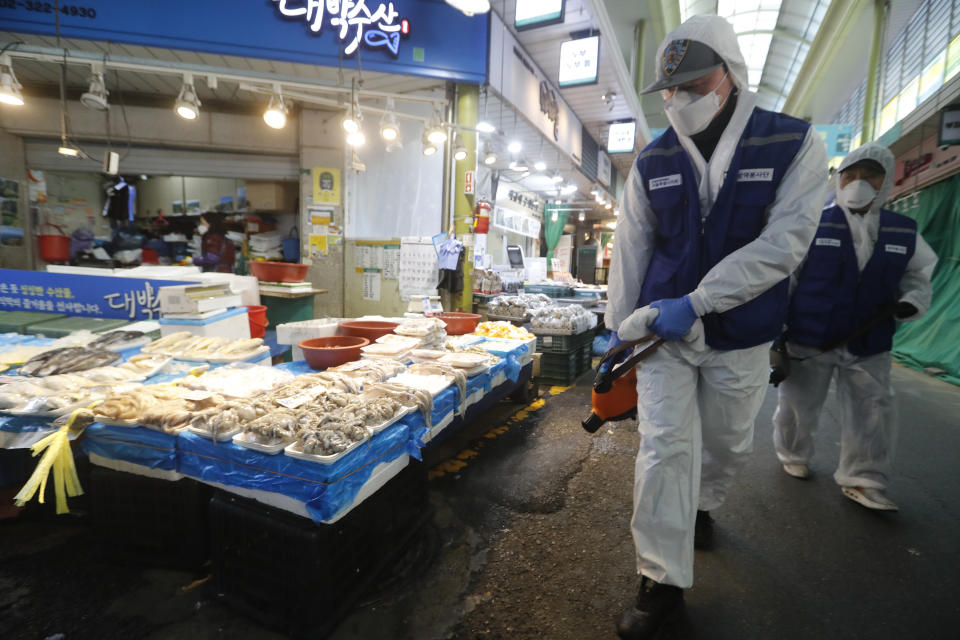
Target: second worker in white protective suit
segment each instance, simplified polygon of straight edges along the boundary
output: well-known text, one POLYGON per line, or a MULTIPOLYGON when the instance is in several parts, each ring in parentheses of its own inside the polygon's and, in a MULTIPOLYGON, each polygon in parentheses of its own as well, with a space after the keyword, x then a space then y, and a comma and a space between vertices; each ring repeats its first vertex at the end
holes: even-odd
POLYGON ((890 351, 896 320, 911 321, 923 317, 932 299, 931 276, 938 258, 918 232, 915 220, 881 208, 893 186, 894 156, 887 148, 871 142, 850 153, 838 168, 836 202, 823 210, 818 230, 805 262, 795 275, 786 336, 786 349, 793 358, 789 375, 779 388, 779 403, 773 419, 775 449, 785 471, 794 477, 807 478, 814 450, 813 437, 834 371, 841 410, 841 444, 839 465, 834 477, 846 496, 871 509, 894 511, 898 506, 885 495, 896 437, 897 415, 890 379, 891 362, 890 351))
POLYGON ((623 613, 617 628, 621 638, 652 638, 667 617, 682 604, 683 590, 693 585, 694 522, 722 504, 735 475, 751 451, 754 425, 768 383, 768 345, 781 333, 788 304, 789 277, 802 260, 814 234, 826 187, 827 168, 824 145, 809 123, 755 107, 757 96, 748 89, 746 67, 731 25, 717 16, 698 14, 667 35, 657 54, 658 80, 644 91, 661 91, 670 128, 640 153, 628 178, 611 261, 606 325, 616 331, 613 340, 636 340, 652 331, 668 341, 638 369, 638 428, 641 436, 635 471, 633 532, 640 583, 635 603, 623 613), (693 335, 705 337, 706 346, 693 344, 693 335))

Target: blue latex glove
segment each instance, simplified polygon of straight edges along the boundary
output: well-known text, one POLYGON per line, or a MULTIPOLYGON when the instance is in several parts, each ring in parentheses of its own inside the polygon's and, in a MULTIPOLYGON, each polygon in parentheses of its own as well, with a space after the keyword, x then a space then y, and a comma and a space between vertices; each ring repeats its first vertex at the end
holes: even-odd
MULTIPOLYGON (((614 366, 626 360, 633 351, 629 349, 626 349, 615 357, 601 365, 601 371, 608 371, 614 366)), ((625 341, 621 339, 616 332, 611 332, 609 340, 606 349, 607 352, 624 343, 625 341)))
POLYGON ((681 298, 663 299, 651 303, 649 307, 659 309, 659 314, 651 326, 652 330, 665 340, 681 340, 690 330, 698 316, 694 310, 688 296, 684 296, 681 298))

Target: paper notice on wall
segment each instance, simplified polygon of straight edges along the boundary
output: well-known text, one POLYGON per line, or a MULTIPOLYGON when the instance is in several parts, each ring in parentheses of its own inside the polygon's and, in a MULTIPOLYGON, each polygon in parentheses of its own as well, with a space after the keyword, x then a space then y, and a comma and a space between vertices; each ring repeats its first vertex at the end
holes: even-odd
POLYGON ((362 274, 362 300, 379 302, 381 298, 381 274, 379 270, 369 269, 362 274))
POLYGON ((399 272, 399 291, 402 299, 408 299, 412 295, 436 295, 436 288, 439 277, 437 255, 430 237, 409 237, 401 240, 399 272))
POLYGON ((384 245, 383 272, 383 278, 387 280, 398 280, 400 268, 400 260, 401 244, 392 244, 390 245, 384 245))
POLYGON ((328 239, 330 226, 333 214, 333 207, 312 206, 307 208, 307 212, 306 229, 310 251, 310 258, 313 259, 328 255, 329 244, 328 239))
POLYGON ((381 241, 357 241, 355 253, 355 268, 360 269, 374 269, 379 270, 383 269, 384 261, 385 244, 381 241))

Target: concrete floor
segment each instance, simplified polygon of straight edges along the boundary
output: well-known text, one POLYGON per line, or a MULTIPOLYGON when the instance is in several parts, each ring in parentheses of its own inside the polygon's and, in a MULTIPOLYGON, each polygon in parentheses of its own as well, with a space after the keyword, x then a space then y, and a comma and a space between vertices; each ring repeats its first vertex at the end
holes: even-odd
MULTIPOLYGON (((407 562, 345 620, 334 634, 336 640, 368 639, 519 638, 584 639, 614 637, 614 619, 634 595, 633 550, 628 527, 636 435, 633 425, 622 422, 588 436, 578 425, 589 409, 589 379, 582 379, 576 388, 545 390, 541 399, 526 409, 503 403, 484 421, 443 444, 427 457, 434 517, 410 552, 407 562)), ((685 615, 659 635, 661 639, 960 638, 960 472, 956 463, 960 444, 960 389, 898 366, 893 377, 901 409, 901 432, 891 495, 902 507, 898 514, 875 514, 844 498, 832 480, 839 444, 836 400, 832 394, 823 417, 813 478, 802 482, 783 474, 772 451, 770 419, 777 399, 771 388, 758 419, 754 454, 723 508, 716 511, 716 550, 696 553, 696 586, 687 592, 685 615)), ((86 526, 18 522, 1 524, 0 528, 0 637, 44 638, 60 632, 67 638, 278 638, 222 604, 206 584, 192 584, 204 575, 112 565, 90 549, 86 526)))

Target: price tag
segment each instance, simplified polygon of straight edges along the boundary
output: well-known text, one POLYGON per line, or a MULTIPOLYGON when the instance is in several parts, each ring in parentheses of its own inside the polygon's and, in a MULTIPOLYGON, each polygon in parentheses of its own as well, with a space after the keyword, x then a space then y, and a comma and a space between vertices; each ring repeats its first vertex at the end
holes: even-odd
POLYGON ((310 401, 312 396, 305 394, 298 395, 278 400, 276 402, 282 406, 289 409, 294 409, 310 401))

